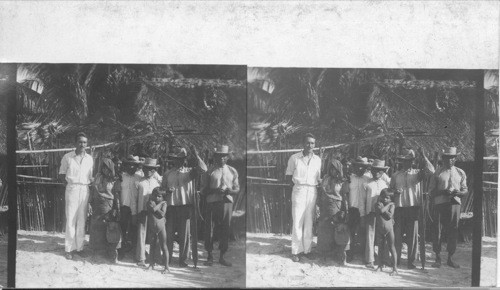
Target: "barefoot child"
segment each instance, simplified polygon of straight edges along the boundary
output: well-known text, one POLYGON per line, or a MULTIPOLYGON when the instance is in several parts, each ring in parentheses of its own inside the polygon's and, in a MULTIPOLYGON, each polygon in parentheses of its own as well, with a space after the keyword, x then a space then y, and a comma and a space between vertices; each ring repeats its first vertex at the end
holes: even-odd
MULTIPOLYGON (((394 216, 395 204, 393 203, 394 195, 394 190, 385 188, 381 192, 379 198, 375 206, 376 214, 376 232, 378 243, 379 252, 382 253, 386 242, 390 250, 393 266, 393 270, 390 275, 392 276, 398 274, 397 267, 397 258, 395 246, 394 223, 393 214, 394 216)), ((378 254, 378 267, 375 271, 382 271, 384 264, 382 254, 378 254)))
POLYGON ((151 251, 150 264, 149 269, 154 269, 156 256, 161 253, 155 253, 158 248, 157 244, 159 239, 160 246, 164 256, 165 267, 161 274, 170 273, 169 266, 169 255, 166 242, 167 238, 166 229, 165 227, 166 223, 165 216, 167 209, 167 204, 164 198, 165 191, 160 191, 159 187, 153 189, 151 198, 147 204, 148 218, 149 222, 148 227, 150 231, 151 241, 150 247, 151 251))
POLYGON ((341 264, 344 265, 346 259, 345 250, 348 250, 349 242, 344 239, 340 239, 343 232, 340 226, 345 221, 347 206, 347 200, 346 196, 348 184, 344 182, 341 162, 333 158, 329 163, 327 173, 322 180, 317 200, 317 204, 320 210, 320 216, 318 226, 318 242, 317 247, 322 256, 322 260, 326 262, 326 257, 333 251, 335 256, 340 256, 341 264))

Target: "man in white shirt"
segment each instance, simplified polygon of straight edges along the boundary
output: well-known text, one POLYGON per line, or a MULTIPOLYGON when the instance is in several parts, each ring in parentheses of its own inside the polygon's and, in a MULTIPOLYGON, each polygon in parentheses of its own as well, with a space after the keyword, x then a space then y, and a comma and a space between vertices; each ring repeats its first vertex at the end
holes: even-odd
MULTIPOLYGON (((146 248, 147 220, 147 210, 146 206, 153 191, 156 187, 160 187, 160 184, 154 176, 156 169, 160 167, 157 163, 157 159, 145 158, 142 168, 144 173, 144 177, 138 184, 137 216, 137 237, 136 254, 137 266, 146 267, 145 261, 146 259, 146 248)), ((153 261, 155 257, 151 257, 151 261, 153 261)))
POLYGON ((306 134, 303 139, 304 143, 304 148, 301 152, 294 154, 289 158, 287 168, 285 173, 286 181, 293 186, 292 195, 292 217, 293 221, 292 234, 292 260, 296 262, 300 261, 300 255, 304 255, 310 259, 314 258, 311 254, 311 249, 313 237, 313 223, 317 194, 317 187, 320 183, 321 165, 321 159, 312 152, 315 146, 315 137, 311 134, 306 134))
MULTIPOLYGON (((364 217, 366 234, 365 249, 365 263, 368 268, 374 268, 375 255, 375 232, 376 222, 375 205, 382 190, 389 187, 389 183, 385 180, 382 177, 389 167, 384 165, 386 161, 375 159, 371 166, 372 179, 365 185, 366 195, 365 210, 364 217)), ((379 255, 384 254, 379 252, 379 255)))
POLYGON ((179 247, 179 267, 187 267, 186 259, 189 253, 191 226, 193 211, 193 204, 195 200, 196 189, 193 180, 196 180, 199 174, 207 171, 207 167, 203 161, 199 156, 196 149, 193 145, 191 148, 192 158, 197 165, 194 167, 189 167, 187 161, 188 154, 186 149, 181 147, 174 147, 172 151, 168 156, 174 163, 174 167, 165 173, 163 177, 162 187, 166 190, 167 194, 165 200, 167 204, 166 222, 167 242, 167 246, 170 255, 172 258, 173 250, 174 235, 177 231, 179 239, 178 241, 179 247))
POLYGON ((66 183, 65 198, 65 213, 66 219, 65 242, 65 257, 72 260, 74 251, 82 257, 85 257, 83 250, 85 234, 85 224, 87 216, 89 196, 89 186, 93 181, 93 166, 94 164, 92 156, 86 153, 85 149, 87 146, 87 138, 84 132, 79 132, 75 137, 76 149, 64 155, 62 159, 59 174, 60 180, 66 183))
POLYGON ((125 251, 131 246, 127 243, 130 241, 132 246, 136 246, 136 238, 135 240, 136 231, 135 227, 136 223, 138 191, 138 184, 144 176, 143 172, 139 168, 140 161, 138 156, 129 155, 123 162, 123 169, 124 171, 121 175, 121 181, 114 182, 120 197, 120 222, 122 234, 122 247, 119 251, 119 259, 123 258, 125 251))
POLYGON ((365 186, 370 180, 372 176, 368 169, 371 164, 366 157, 358 156, 352 163, 351 167, 353 171, 349 178, 349 201, 348 222, 351 234, 351 248, 348 252, 348 261, 351 261, 354 257, 354 248, 358 242, 359 244, 360 252, 364 252, 365 246, 365 237, 364 220, 366 204, 366 191, 365 186))
POLYGON ((402 168, 392 175, 390 186, 395 192, 395 208, 394 219, 395 223, 394 227, 395 241, 395 245, 397 253, 397 260, 400 264, 403 235, 406 234, 406 242, 408 246, 407 256, 408 260, 407 269, 412 269, 416 268, 414 262, 418 246, 418 239, 419 227, 418 223, 422 194, 422 187, 421 183, 427 175, 434 173, 434 167, 426 157, 421 148, 420 153, 422 158, 420 164, 423 168, 417 169, 412 168, 413 161, 415 158, 415 154, 413 150, 406 149, 396 158, 401 162, 402 168))

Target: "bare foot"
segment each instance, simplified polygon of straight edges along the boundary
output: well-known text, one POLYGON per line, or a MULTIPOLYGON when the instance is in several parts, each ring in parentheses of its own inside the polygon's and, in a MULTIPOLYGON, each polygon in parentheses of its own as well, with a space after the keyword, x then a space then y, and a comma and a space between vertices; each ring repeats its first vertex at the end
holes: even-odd
POLYGON ((147 269, 148 270, 154 270, 155 264, 151 264, 147 269))
POLYGON ((170 274, 171 273, 169 269, 165 268, 161 273, 161 274, 165 274, 169 273, 170 274))
POLYGON ((396 270, 398 269, 393 269, 393 270, 390 274, 390 276, 395 276, 399 275, 398 271, 396 270))
POLYGON ((380 266, 378 267, 373 271, 378 272, 383 272, 383 266, 380 266))

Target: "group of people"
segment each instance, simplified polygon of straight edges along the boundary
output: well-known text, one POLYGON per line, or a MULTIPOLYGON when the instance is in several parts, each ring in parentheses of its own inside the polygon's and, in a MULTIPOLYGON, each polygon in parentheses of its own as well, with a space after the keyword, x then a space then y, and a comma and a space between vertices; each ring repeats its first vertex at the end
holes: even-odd
POLYGON ((404 235, 407 246, 407 268, 413 270, 419 241, 419 216, 426 200, 433 203, 433 221, 431 229, 435 260, 432 267, 441 267, 441 245, 443 241, 443 232, 446 232, 448 257, 447 265, 453 268, 460 267, 453 259, 457 243, 461 201, 468 191, 465 171, 454 166, 458 153, 455 147, 446 147, 441 155, 442 165, 435 169, 420 147, 418 162, 415 152, 405 148, 397 157, 399 168, 390 177, 384 160, 376 159, 372 160, 361 156, 353 160, 348 173, 343 174, 347 165, 336 159, 329 160, 326 169, 326 174, 322 175, 322 159, 314 154, 315 140, 313 134, 305 134, 304 139, 304 149, 289 158, 285 176, 292 187, 292 216, 293 220, 291 249, 293 262, 299 262, 303 256, 313 260, 317 257, 312 253, 313 229, 316 206, 320 207, 317 228, 317 250, 324 260, 332 251, 342 265, 354 259, 355 252, 360 254, 366 267, 380 271, 386 264, 393 268, 391 275, 398 274, 397 268, 401 263, 401 252, 404 235), (377 261, 375 261, 375 248, 376 244, 378 248, 377 261), (356 252, 354 244, 360 246, 356 252))
POLYGON ((162 177, 157 171, 160 166, 155 158, 141 158, 130 155, 125 160, 102 158, 98 168, 99 172, 94 176, 94 161, 91 155, 86 153, 87 137, 83 132, 75 135, 76 149, 63 156, 59 172, 61 180, 66 184, 65 196, 66 208, 65 257, 72 260, 74 253, 84 258, 88 255, 83 251, 87 213, 91 214, 89 246, 94 250, 106 250, 112 262, 120 261, 128 251, 134 250, 137 266, 146 267, 146 243, 150 243, 149 268, 154 268, 158 259, 165 267, 162 273, 169 272, 169 265, 172 260, 174 237, 176 233, 179 246, 179 267, 188 267, 186 262, 191 244, 198 241, 191 241, 191 235, 196 229, 191 226, 201 214, 199 208, 199 197, 196 183, 201 183, 199 192, 206 202, 204 217, 205 248, 208 254, 205 265, 209 266, 213 265, 213 255, 214 233, 217 228, 220 253, 219 264, 226 266, 232 266, 223 256, 228 250, 233 198, 239 191, 238 172, 227 164, 230 152, 228 146, 220 146, 213 154, 214 164, 209 168, 200 157, 195 147, 190 148, 191 157, 185 148, 175 146, 167 156, 173 167, 166 169, 162 177), (115 172, 117 166, 121 172, 115 172))

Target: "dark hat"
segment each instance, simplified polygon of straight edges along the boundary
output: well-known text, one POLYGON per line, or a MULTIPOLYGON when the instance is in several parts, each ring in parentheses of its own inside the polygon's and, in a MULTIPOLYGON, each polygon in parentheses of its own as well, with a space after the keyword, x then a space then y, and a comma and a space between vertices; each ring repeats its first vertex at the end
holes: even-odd
POLYGON ((181 147, 174 147, 172 151, 168 154, 168 158, 186 158, 187 156, 187 150, 185 148, 181 147))
POLYGON ((385 166, 385 160, 383 160, 375 159, 371 166, 372 170, 373 169, 385 170, 389 168, 388 166, 385 166))
POLYGON ((145 158, 145 160, 143 164, 143 167, 153 168, 157 168, 161 166, 159 165, 157 165, 157 159, 149 158, 145 158))
POLYGON ((358 156, 353 162, 352 160, 352 164, 367 166, 371 165, 371 164, 366 157, 364 157, 358 156))
POLYGON ((135 164, 139 164, 141 163, 138 156, 128 155, 126 159, 123 160, 123 163, 135 164))

